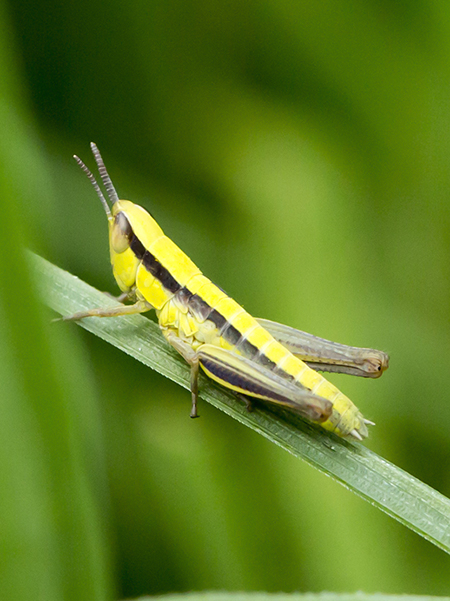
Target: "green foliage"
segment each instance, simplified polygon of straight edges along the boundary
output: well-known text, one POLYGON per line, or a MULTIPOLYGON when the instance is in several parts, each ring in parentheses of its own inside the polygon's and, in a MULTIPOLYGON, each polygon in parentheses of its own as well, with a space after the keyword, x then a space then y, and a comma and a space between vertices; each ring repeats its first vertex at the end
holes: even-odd
MULTIPOLYGON (((213 405, 281 447, 327 474, 450 554, 450 500, 416 479, 376 455, 361 445, 345 441, 318 428, 314 428, 288 411, 281 411, 279 417, 261 407, 249 413, 231 392, 202 377, 199 394, 213 405)), ((190 390, 190 370, 177 353, 166 344, 157 325, 140 315, 109 319, 86 319, 79 322, 81 326, 138 360, 186 388, 190 390)), ((69 315, 95 307, 108 307, 117 305, 115 300, 106 296, 75 277, 37 256, 30 256, 31 264, 39 282, 42 296, 52 308, 62 315, 69 315)))
POLYGON ((218 3, 195 0, 54 3, 18 0, 0 3, 0 195, 2 223, 2 265, 0 269, 0 590, 8 598, 101 599, 115 589, 124 597, 188 590, 347 591, 447 594, 450 558, 445 553, 204 402, 201 420, 189 421, 189 396, 184 390, 71 324, 53 324, 40 305, 21 249, 26 245, 100 289, 116 293, 109 267, 104 213, 86 179, 70 158, 74 152, 92 166, 88 142, 97 141, 120 195, 147 207, 165 230, 207 274, 254 315, 279 321, 344 343, 382 348, 391 354, 391 368, 378 382, 337 376, 334 380, 376 425, 366 447, 449 497, 450 411, 448 377, 450 282, 450 129, 449 80, 450 4, 429 0, 408 3, 264 0, 218 3))
MULTIPOLYGON (((188 593, 183 595, 177 594, 167 595, 164 601, 181 601, 182 599, 188 601, 406 601, 430 601, 437 598, 428 596, 417 596, 411 595, 406 597, 402 595, 365 594, 360 592, 352 594, 341 594, 325 592, 316 594, 308 593, 301 594, 297 593, 290 594, 282 593, 269 594, 265 593, 236 593, 214 592, 206 592, 202 593, 188 593)), ((142 597, 138 601, 149 601, 150 597, 142 597)), ((449 597, 439 597, 440 601, 445 601, 449 597)))

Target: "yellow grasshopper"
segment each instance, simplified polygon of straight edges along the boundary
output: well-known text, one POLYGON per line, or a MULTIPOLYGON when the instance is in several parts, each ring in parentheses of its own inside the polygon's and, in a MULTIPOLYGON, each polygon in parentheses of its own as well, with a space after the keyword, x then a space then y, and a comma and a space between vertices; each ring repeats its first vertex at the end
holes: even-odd
POLYGON ((164 337, 178 351, 191 367, 192 417, 197 417, 198 379, 199 367, 211 378, 227 388, 244 395, 250 410, 250 397, 283 406, 341 436, 361 440, 368 435, 367 425, 374 423, 366 419, 349 399, 315 370, 344 373, 371 378, 379 377, 388 366, 388 356, 380 351, 341 345, 268 320, 254 318, 222 290, 211 282, 189 258, 164 233, 153 217, 144 209, 130 201, 119 199, 96 144, 90 144, 110 202, 110 207, 93 175, 78 157, 74 157, 91 181, 106 211, 109 227, 110 256, 114 276, 123 294, 119 298, 133 303, 112 308, 94 309, 62 318, 66 320, 77 320, 88 317, 109 317, 155 310, 164 337))

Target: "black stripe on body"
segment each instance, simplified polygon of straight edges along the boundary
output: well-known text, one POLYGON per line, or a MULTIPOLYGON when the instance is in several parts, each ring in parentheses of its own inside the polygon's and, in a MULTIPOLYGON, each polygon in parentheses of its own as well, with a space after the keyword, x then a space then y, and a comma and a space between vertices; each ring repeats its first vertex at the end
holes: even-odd
POLYGON ((220 332, 220 335, 231 345, 235 346, 241 341, 242 335, 230 322, 226 321, 224 326, 220 332))
MULTIPOLYGON (((256 359, 259 364, 266 367, 272 368, 272 369, 276 367, 276 363, 275 363, 263 353, 259 353, 259 355, 256 359)), ((294 377, 290 377, 291 380, 294 377)))
MULTIPOLYGON (((239 347, 239 351, 246 357, 250 359, 254 359, 257 363, 270 369, 276 368, 276 363, 259 351, 256 346, 246 339, 246 333, 242 333, 229 322, 215 309, 212 309, 207 319, 213 322, 216 327, 220 332, 220 335, 230 344, 234 346, 239 347)), ((211 309, 207 303, 197 295, 194 295, 197 304, 202 303, 206 309, 211 309)), ((294 379, 290 377, 289 379, 294 379)))
MULTIPOLYGON (((193 312, 201 315, 203 319, 211 321, 223 337, 226 342, 233 346, 238 346, 240 351, 246 357, 271 370, 275 370, 277 366, 275 362, 259 351, 257 347, 246 339, 246 333, 242 333, 229 322, 225 318, 220 312, 213 308, 197 294, 193 294, 189 289, 180 285, 170 273, 143 245, 134 234, 130 243, 130 247, 138 260, 142 261, 144 266, 166 289, 175 294, 176 293, 181 297, 183 301, 193 312)), ((288 379, 292 380, 294 378, 279 369, 279 374, 288 379)))
POLYGON ((143 258, 145 253, 145 249, 143 245, 137 237, 133 234, 130 244, 130 247, 132 251, 135 255, 138 260, 142 261, 143 258))
POLYGON ((207 303, 197 294, 192 294, 185 286, 182 290, 186 291, 185 298, 187 297, 187 301, 186 305, 190 308, 195 317, 202 323, 209 319, 211 314, 213 310, 211 306, 207 303))
POLYGON ((137 259, 141 261, 148 272, 161 282, 162 285, 168 290, 173 293, 178 292, 181 288, 180 284, 176 281, 167 269, 146 249, 136 235, 134 234, 130 243, 130 247, 137 259))
POLYGON ((181 286, 170 273, 148 250, 144 252, 143 260, 143 264, 147 271, 152 274, 155 278, 159 280, 163 286, 165 288, 171 292, 174 293, 178 292, 181 288, 181 286))

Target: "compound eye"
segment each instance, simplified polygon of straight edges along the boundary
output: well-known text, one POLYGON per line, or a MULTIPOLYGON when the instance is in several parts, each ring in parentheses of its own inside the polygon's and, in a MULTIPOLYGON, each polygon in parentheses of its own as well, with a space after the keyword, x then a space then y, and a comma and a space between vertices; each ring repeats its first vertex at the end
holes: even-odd
POLYGON ((133 234, 131 226, 128 220, 123 212, 119 212, 115 217, 113 227, 112 225, 111 240, 111 245, 114 251, 119 254, 123 252, 129 248, 132 235, 133 234))

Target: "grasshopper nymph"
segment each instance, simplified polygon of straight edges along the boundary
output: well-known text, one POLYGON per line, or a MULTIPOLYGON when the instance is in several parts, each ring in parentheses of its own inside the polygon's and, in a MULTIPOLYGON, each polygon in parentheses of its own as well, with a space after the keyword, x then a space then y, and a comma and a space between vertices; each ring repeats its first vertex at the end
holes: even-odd
POLYGON ((197 417, 198 377, 199 368, 222 385, 246 396, 281 405, 341 436, 361 440, 368 435, 367 425, 371 424, 348 398, 315 370, 337 372, 371 378, 378 378, 388 366, 388 357, 384 352, 337 344, 271 321, 254 318, 203 274, 193 262, 164 233, 153 217, 139 205, 127 200, 120 200, 105 167, 98 148, 92 142, 91 146, 109 201, 109 205, 93 175, 79 158, 75 158, 92 183, 105 209, 109 226, 110 257, 114 276, 125 298, 133 304, 77 313, 64 319, 80 319, 91 316, 109 317, 155 310, 164 337, 183 357, 191 367, 192 417, 197 417))

